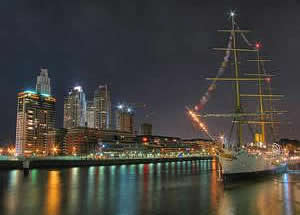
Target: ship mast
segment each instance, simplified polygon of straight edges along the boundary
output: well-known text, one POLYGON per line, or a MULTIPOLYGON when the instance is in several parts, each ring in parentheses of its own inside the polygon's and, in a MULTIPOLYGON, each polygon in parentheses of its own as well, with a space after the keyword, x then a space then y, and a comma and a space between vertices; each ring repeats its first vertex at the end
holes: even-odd
MULTIPOLYGON (((247 60, 249 61, 253 61, 257 63, 257 74, 246 74, 249 75, 254 75, 260 78, 259 80, 258 78, 258 94, 256 95, 252 95, 253 96, 258 96, 259 106, 259 111, 260 115, 259 120, 260 120, 258 124, 260 124, 259 128, 260 132, 257 133, 255 137, 255 141, 256 143, 260 142, 264 145, 266 146, 267 142, 266 132, 266 128, 265 124, 270 124, 271 126, 272 139, 273 143, 275 141, 274 134, 274 130, 275 124, 279 124, 279 122, 274 121, 274 114, 282 114, 287 112, 285 111, 279 111, 273 110, 273 106, 272 101, 274 100, 279 100, 279 97, 283 97, 283 95, 276 95, 272 94, 271 86, 270 85, 271 77, 275 75, 267 74, 264 68, 264 62, 268 62, 272 60, 266 59, 262 59, 260 52, 261 44, 256 42, 255 47, 257 51, 257 56, 255 60, 247 60), (265 108, 265 104, 266 104, 265 100, 269 100, 269 108, 265 108), (267 94, 264 94, 264 88, 267 86, 268 87, 267 94), (278 98, 274 99, 274 97, 278 98), (263 82, 265 81, 266 83, 263 82)), ((250 95, 246 95, 246 96, 250 96, 250 95)))
MULTIPOLYGON (((230 15, 231 19, 231 25, 232 25, 230 30, 217 30, 220 32, 224 32, 230 34, 228 46, 225 48, 214 48, 214 50, 228 52, 232 53, 232 57, 234 62, 234 72, 233 77, 221 77, 218 75, 214 78, 206 78, 206 79, 214 82, 219 81, 231 81, 234 83, 235 97, 235 105, 233 113, 218 114, 216 113, 196 115, 196 116, 201 117, 226 117, 233 118, 233 125, 230 132, 230 138, 234 126, 236 126, 236 132, 237 144, 233 145, 238 148, 245 144, 243 141, 243 132, 242 127, 245 123, 248 125, 253 135, 250 125, 253 124, 258 125, 259 130, 258 134, 259 138, 259 142, 262 142, 265 146, 266 142, 265 129, 265 124, 269 124, 273 125, 279 123, 278 121, 273 121, 273 114, 280 114, 286 111, 275 111, 271 108, 270 110, 265 110, 264 105, 264 100, 267 99, 274 100, 273 98, 283 97, 283 95, 264 94, 264 82, 265 81, 272 76, 265 73, 264 68, 261 67, 264 61, 269 61, 271 60, 261 59, 259 50, 261 45, 258 43, 254 46, 249 42, 245 42, 251 47, 247 48, 237 47, 237 38, 240 33, 244 41, 248 41, 244 34, 250 32, 249 30, 241 30, 237 24, 235 20, 235 13, 231 11, 230 15), (238 53, 242 52, 256 52, 256 60, 247 60, 257 62, 257 73, 253 74, 244 74, 247 75, 252 75, 255 77, 248 77, 240 76, 239 61, 238 53), (241 105, 241 98, 245 98, 258 98, 259 104, 259 110, 255 112, 244 112, 241 105), (255 94, 241 94, 240 92, 241 82, 258 82, 258 92, 255 94), (256 120, 252 120, 254 116, 256 120)), ((224 65, 224 61, 222 65, 224 65)))
MULTIPOLYGON (((259 101, 260 115, 261 113, 260 118, 261 122, 264 122, 264 113, 263 98, 262 85, 262 81, 260 78, 258 81, 259 101)), ((258 76, 260 77, 262 76, 260 66, 260 55, 259 51, 260 45, 259 43, 256 44, 257 54, 257 66, 258 76)), ((263 123, 261 123, 261 141, 264 145, 265 143, 265 124, 263 123)))
MULTIPOLYGON (((273 131, 274 129, 274 125, 279 123, 279 121, 273 121, 273 114, 279 114, 286 113, 286 111, 281 111, 275 110, 271 107, 268 109, 263 106, 267 103, 264 101, 269 99, 272 107, 272 101, 277 100, 284 95, 276 95, 272 94, 270 86, 269 87, 269 92, 264 94, 265 82, 266 82, 270 85, 270 80, 273 75, 266 73, 263 62, 272 60, 264 59, 260 56, 260 44, 258 43, 254 44, 250 43, 245 34, 251 32, 248 30, 241 30, 235 20, 235 12, 230 12, 231 23, 231 29, 225 30, 217 30, 220 32, 229 33, 229 41, 227 47, 223 48, 213 48, 217 51, 225 51, 224 61, 222 62, 221 67, 225 70, 229 58, 231 58, 233 62, 234 70, 231 77, 222 77, 223 73, 218 72, 215 78, 206 78, 206 80, 212 81, 214 88, 216 82, 219 81, 232 82, 234 86, 235 103, 233 112, 229 113, 205 113, 197 114, 193 113, 193 118, 216 117, 224 117, 233 118, 229 139, 230 141, 232 132, 235 126, 237 143, 233 145, 233 150, 236 150, 245 144, 243 141, 243 125, 248 125, 250 132, 254 136, 251 124, 256 126, 257 130, 255 133, 255 140, 259 139, 255 142, 260 142, 266 147, 266 127, 270 124, 273 131), (254 60, 247 60, 249 61, 253 61, 257 63, 257 71, 253 74, 246 73, 241 76, 239 65, 239 52, 254 53, 255 51, 256 57, 254 60), (259 109, 254 112, 245 112, 242 107, 241 102, 241 98, 253 98, 258 99, 259 109), (254 94, 250 94, 240 93, 241 83, 245 82, 253 82, 258 84, 258 92, 254 94), (244 48, 237 45, 239 35, 249 47, 244 48)), ((208 89, 211 90, 212 86, 208 89)))
POLYGON ((231 32, 233 43, 234 62, 235 70, 235 78, 236 100, 236 104, 235 111, 237 115, 236 117, 237 123, 238 121, 237 128, 237 132, 238 142, 237 147, 240 147, 242 144, 242 126, 239 114, 241 113, 240 94, 239 72, 239 71, 236 44, 235 23, 234 16, 235 18, 235 13, 233 12, 230 13, 232 25, 232 32, 231 32))

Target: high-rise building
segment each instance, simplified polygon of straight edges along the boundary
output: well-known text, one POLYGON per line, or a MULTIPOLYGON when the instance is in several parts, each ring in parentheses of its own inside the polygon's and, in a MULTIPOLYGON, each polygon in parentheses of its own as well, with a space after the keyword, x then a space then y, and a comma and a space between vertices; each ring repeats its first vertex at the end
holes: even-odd
POLYGON ((115 113, 115 117, 116 123, 115 122, 116 127, 116 130, 129 132, 132 133, 133 133, 134 126, 133 115, 134 115, 132 110, 130 107, 126 107, 123 105, 119 105, 115 113))
POLYGON ((148 123, 145 123, 141 124, 141 135, 152 135, 152 124, 148 123))
POLYGON ((25 91, 18 94, 17 103, 17 114, 16 137, 16 151, 17 155, 31 155, 35 154, 40 155, 46 155, 47 147, 47 136, 49 131, 55 128, 56 114, 56 99, 46 94, 39 94, 34 91, 25 91))
POLYGON ((75 87, 69 91, 68 95, 65 97, 64 102, 64 128, 71 129, 69 128, 81 127, 85 127, 86 125, 86 110, 87 106, 86 97, 84 92, 81 86, 77 86, 75 87))
POLYGON ((94 103, 96 110, 96 128, 101 129, 111 129, 111 105, 110 90, 108 86, 109 85, 99 85, 94 94, 94 103))
POLYGON ((87 127, 90 128, 96 128, 96 108, 93 101, 88 101, 87 106, 87 127))
POLYGON ((36 92, 40 94, 51 95, 51 93, 50 78, 48 76, 48 69, 46 68, 41 68, 40 70, 40 74, 41 75, 37 76, 36 88, 36 92))

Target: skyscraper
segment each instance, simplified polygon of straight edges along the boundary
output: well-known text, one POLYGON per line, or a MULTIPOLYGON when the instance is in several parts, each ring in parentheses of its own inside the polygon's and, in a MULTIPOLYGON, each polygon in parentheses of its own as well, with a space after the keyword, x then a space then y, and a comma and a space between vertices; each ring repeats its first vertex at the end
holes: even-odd
POLYGON ((46 68, 41 68, 40 70, 40 74, 41 75, 37 76, 36 88, 36 92, 40 94, 51 95, 51 93, 50 78, 48 76, 48 69, 46 68))
POLYGON ((101 129, 111 129, 111 105, 110 90, 108 86, 109 85, 99 85, 94 94, 94 103, 96 110, 96 128, 101 129))
POLYGON ((87 106, 87 127, 90 128, 96 128, 96 108, 94 104, 94 101, 88 101, 87 106))
POLYGON ((17 155, 28 155, 39 154, 46 155, 47 143, 47 136, 49 131, 55 128, 56 99, 52 97, 45 94, 39 94, 34 91, 25 91, 18 94, 17 109, 16 141, 16 151, 17 155))
POLYGON ((119 105, 117 108, 116 112, 115 110, 116 129, 116 130, 129 132, 132 133, 133 133, 134 126, 133 115, 134 115, 132 110, 130 107, 126 107, 123 105, 119 105))
POLYGON ((148 123, 142 123, 141 126, 141 135, 152 135, 152 124, 148 123))
POLYGON ((64 128, 68 129, 78 127, 82 127, 86 126, 86 112, 87 106, 86 97, 84 92, 81 86, 77 86, 75 87, 69 91, 68 95, 65 97, 64 102, 64 128))

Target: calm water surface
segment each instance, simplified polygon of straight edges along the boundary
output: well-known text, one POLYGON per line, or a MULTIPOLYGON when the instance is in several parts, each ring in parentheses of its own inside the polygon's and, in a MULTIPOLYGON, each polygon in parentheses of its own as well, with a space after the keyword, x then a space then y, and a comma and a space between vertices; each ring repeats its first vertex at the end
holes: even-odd
POLYGON ((300 174, 290 173, 249 182, 233 183, 225 186, 217 181, 216 163, 209 161, 189 161, 185 162, 179 162, 156 164, 147 164, 81 168, 38 170, 32 170, 29 176, 24 177, 21 170, 0 171, 0 215, 29 215, 42 214, 46 215, 69 214, 126 214, 130 215, 141 214, 217 214, 235 214, 252 215, 261 214, 284 215, 300 214, 300 174))

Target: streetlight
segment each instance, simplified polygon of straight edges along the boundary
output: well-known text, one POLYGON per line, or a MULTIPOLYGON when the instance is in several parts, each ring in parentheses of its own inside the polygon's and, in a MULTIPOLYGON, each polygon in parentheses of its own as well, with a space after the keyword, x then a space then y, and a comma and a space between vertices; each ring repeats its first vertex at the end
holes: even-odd
POLYGON ((53 149, 53 154, 55 155, 56 154, 58 150, 57 147, 54 146, 53 149))
POLYGON ((76 147, 74 145, 72 149, 72 153, 75 157, 76 155, 76 147))

